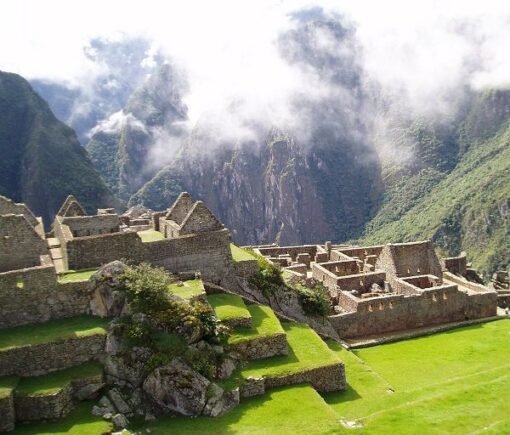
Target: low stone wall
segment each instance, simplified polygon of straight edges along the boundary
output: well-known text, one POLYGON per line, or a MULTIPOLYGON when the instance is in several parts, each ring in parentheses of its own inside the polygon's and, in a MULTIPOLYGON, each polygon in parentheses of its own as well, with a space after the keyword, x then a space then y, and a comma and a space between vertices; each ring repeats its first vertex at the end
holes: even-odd
POLYGON ((297 384, 304 383, 310 383, 317 391, 322 393, 343 390, 346 388, 346 382, 344 364, 339 362, 339 363, 331 365, 309 369, 299 372, 277 377, 269 377, 265 378, 265 389, 297 384))
POLYGON ((75 316, 88 312, 88 301, 86 283, 58 283, 53 266, 32 268, 9 272, 0 273, 0 328, 14 327, 25 324, 40 323, 53 319, 75 316))
POLYGON ((58 391, 52 394, 26 396, 22 395, 15 395, 14 402, 16 421, 28 421, 52 419, 57 419, 63 417, 72 409, 73 405, 72 395, 73 389, 70 383, 58 391))
POLYGON ((231 349, 242 354, 246 358, 250 360, 266 358, 278 355, 288 355, 288 347, 285 333, 281 334, 276 334, 269 336, 255 338, 251 340, 246 340, 230 345, 231 349))
POLYGON ((7 432, 13 430, 15 426, 15 416, 13 396, 12 393, 4 396, 0 397, 0 432, 7 432))
POLYGON ((10 375, 25 376, 35 376, 45 374, 57 370, 77 365, 93 359, 98 359, 104 350, 106 334, 96 334, 91 336, 76 338, 71 338, 63 341, 19 347, 0 351, 0 376, 10 375))
POLYGON ((247 278, 255 274, 259 271, 259 268, 257 260, 248 260, 244 261, 234 262, 234 271, 235 275, 240 277, 247 278))
POLYGON ((251 317, 236 317, 238 318, 234 318, 226 319, 222 320, 222 323, 233 329, 238 328, 251 328, 252 326, 252 321, 251 317))

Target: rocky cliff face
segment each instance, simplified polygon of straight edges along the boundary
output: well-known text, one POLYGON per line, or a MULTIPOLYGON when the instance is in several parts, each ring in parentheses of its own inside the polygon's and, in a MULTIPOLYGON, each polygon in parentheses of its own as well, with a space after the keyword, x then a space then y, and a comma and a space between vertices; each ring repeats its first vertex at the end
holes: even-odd
POLYGON ((360 231, 369 218, 380 193, 379 171, 377 161, 369 161, 363 153, 363 149, 340 144, 316 148, 305 149, 296 144, 292 138, 278 131, 272 131, 263 144, 247 144, 243 146, 226 148, 206 156, 191 152, 192 144, 184 148, 176 162, 165 168, 131 198, 130 203, 135 204, 141 203, 149 207, 162 208, 173 201, 181 190, 189 191, 193 196, 204 200, 231 230, 236 241, 243 244, 267 243, 276 241, 282 244, 305 243, 328 239, 340 240, 360 231))
POLYGON ((79 143, 73 130, 56 119, 46 103, 32 89, 28 82, 18 75, 0 72, 0 166, 0 194, 9 197, 18 202, 24 202, 39 216, 43 217, 46 224, 49 224, 68 194, 75 194, 90 212, 98 207, 117 204, 115 200, 95 170, 86 152, 79 143))

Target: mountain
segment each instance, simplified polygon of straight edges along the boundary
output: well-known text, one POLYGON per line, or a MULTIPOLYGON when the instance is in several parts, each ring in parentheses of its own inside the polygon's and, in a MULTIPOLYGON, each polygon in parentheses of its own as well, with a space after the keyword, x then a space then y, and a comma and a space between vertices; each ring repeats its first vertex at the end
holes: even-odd
POLYGON ((27 81, 18 75, 0 71, 0 152, 2 156, 0 163, 0 194, 9 197, 18 202, 25 202, 38 216, 42 216, 48 225, 68 194, 74 194, 88 210, 92 211, 99 206, 114 205, 115 200, 94 168, 86 152, 79 143, 74 131, 56 119, 46 102, 36 94, 27 81))
POLYGON ((235 241, 242 244, 268 243, 276 241, 282 244, 311 243, 321 240, 344 240, 354 234, 359 234, 370 216, 380 193, 377 162, 362 159, 363 149, 339 143, 307 148, 300 147, 290 136, 273 129, 263 143, 249 143, 234 147, 226 147, 209 154, 200 153, 200 147, 194 148, 193 139, 184 146, 176 161, 161 171, 131 198, 130 204, 141 204, 159 209, 165 207, 183 190, 191 192, 193 196, 204 200, 231 230, 235 241))
POLYGON ((90 139, 91 131, 102 121, 123 108, 131 95, 158 66, 162 64, 162 58, 159 53, 153 52, 150 41, 146 38, 126 36, 118 40, 111 40, 100 38, 92 38, 83 49, 85 56, 93 68, 92 72, 84 72, 78 83, 74 84, 63 83, 48 79, 34 79, 30 81, 31 85, 41 97, 47 101, 58 119, 70 126, 75 130, 81 143, 85 145, 90 139))
POLYGON ((459 119, 452 123, 449 128, 436 129, 422 122, 409 127, 405 132, 413 146, 411 163, 384 170, 385 188, 384 199, 378 212, 368 225, 360 243, 383 243, 389 240, 402 241, 431 238, 445 255, 456 254, 463 250, 468 253, 468 257, 481 272, 487 273, 510 267, 510 90, 490 90, 473 95, 464 108, 459 119))
POLYGON ((97 126, 95 133, 86 147, 96 168, 103 176, 108 186, 117 196, 126 201, 139 189, 155 175, 157 168, 150 165, 151 151, 159 140, 167 140, 170 135, 180 136, 179 122, 185 120, 187 111, 181 99, 181 92, 182 86, 177 75, 169 65, 165 64, 159 67, 130 97, 125 108, 97 126))

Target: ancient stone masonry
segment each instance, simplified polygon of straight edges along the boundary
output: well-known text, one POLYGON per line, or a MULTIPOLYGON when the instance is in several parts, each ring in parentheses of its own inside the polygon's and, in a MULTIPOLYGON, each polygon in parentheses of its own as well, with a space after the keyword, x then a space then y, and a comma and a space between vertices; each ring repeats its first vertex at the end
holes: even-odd
POLYGON ((466 269, 465 255, 443 260, 443 267, 430 241, 419 242, 391 244, 383 246, 360 247, 332 246, 328 243, 324 246, 265 247, 255 248, 255 251, 306 281, 311 278, 320 281, 328 289, 335 313, 329 316, 329 321, 341 338, 353 338, 440 324, 496 316, 496 292, 481 285, 469 281, 464 277, 466 269), (306 264, 310 257, 310 266, 306 264))
POLYGON ((146 261, 163 267, 172 272, 191 270, 199 270, 207 279, 218 281, 232 262, 230 248, 231 234, 201 201, 193 202, 189 194, 183 192, 170 209, 165 212, 155 212, 150 216, 146 213, 140 216, 133 212, 120 217, 110 209, 104 210, 94 216, 85 216, 80 213, 66 215, 65 210, 69 210, 77 203, 76 210, 82 209, 74 198, 68 199, 62 208, 62 215, 57 215, 53 225, 54 234, 60 241, 65 268, 74 270, 98 267, 113 260, 125 259, 137 262, 146 261), (161 238, 144 243, 137 231, 148 229, 161 234, 161 238))

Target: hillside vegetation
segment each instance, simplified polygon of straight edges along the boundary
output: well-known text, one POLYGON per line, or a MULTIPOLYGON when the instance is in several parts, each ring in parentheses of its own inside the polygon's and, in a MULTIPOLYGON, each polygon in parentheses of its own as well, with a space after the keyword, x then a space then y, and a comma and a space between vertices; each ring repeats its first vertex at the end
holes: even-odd
MULTIPOLYGON (((431 238, 443 255, 455 255, 463 251, 468 252, 468 258, 481 272, 490 273, 497 269, 505 269, 509 266, 510 236, 509 222, 510 210, 510 124, 508 120, 509 92, 501 93, 487 92, 477 99, 457 131, 458 137, 456 143, 451 147, 456 148, 457 154, 452 160, 454 164, 452 170, 433 164, 419 168, 394 178, 387 186, 383 203, 377 214, 367 227, 361 243, 376 244, 390 241, 399 242, 431 238), (503 106, 499 110, 490 104, 503 106)), ((420 144, 427 149, 427 144, 420 144)))
POLYGON ((18 75, 0 72, 0 155, 0 194, 19 202, 25 202, 38 216, 42 216, 47 225, 69 194, 74 194, 89 211, 101 206, 114 205, 115 201, 93 166, 85 150, 79 143, 73 130, 56 119, 46 102, 34 92, 27 81, 18 75))

